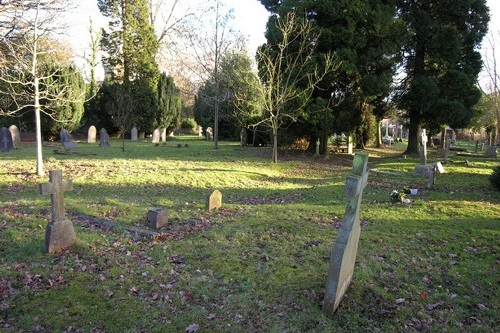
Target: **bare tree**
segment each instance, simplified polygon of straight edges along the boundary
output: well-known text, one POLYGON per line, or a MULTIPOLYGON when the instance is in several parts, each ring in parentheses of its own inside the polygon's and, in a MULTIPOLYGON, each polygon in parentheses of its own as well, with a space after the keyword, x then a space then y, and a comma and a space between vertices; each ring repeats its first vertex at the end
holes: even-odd
POLYGON ((195 21, 200 25, 199 29, 192 27, 189 29, 185 29, 186 46, 186 50, 188 62, 184 63, 189 70, 194 81, 203 82, 207 80, 212 80, 215 86, 215 97, 204 99, 205 104, 214 107, 214 148, 218 150, 218 133, 219 111, 220 103, 227 97, 223 87, 220 87, 220 68, 222 57, 232 50, 241 50, 244 44, 244 40, 241 34, 233 29, 230 24, 233 17, 233 10, 227 10, 220 0, 212 0, 204 4, 210 6, 207 8, 200 8, 199 13, 195 21))
POLYGON ((264 106, 264 119, 253 126, 263 125, 269 128, 273 138, 272 161, 277 164, 278 158, 278 130, 288 121, 294 122, 310 101, 313 91, 326 75, 338 69, 340 62, 336 56, 329 54, 324 57, 321 69, 313 58, 319 35, 314 34, 312 24, 303 20, 298 20, 294 13, 290 12, 287 16, 276 20, 276 25, 281 35, 281 39, 273 49, 269 44, 263 45, 258 51, 257 55, 260 71, 261 81, 258 90, 264 106))
POLYGON ((50 57, 49 50, 44 47, 43 41, 55 40, 56 35, 63 33, 63 25, 58 21, 73 5, 72 0, 29 0, 25 1, 5 0, 2 3, 2 13, 0 21, 0 35, 2 48, 2 65, 0 69, 0 79, 2 84, 0 90, 2 99, 9 99, 9 107, 0 110, 0 115, 12 115, 27 109, 34 109, 35 113, 36 133, 37 173, 40 177, 44 175, 42 154, 42 138, 40 113, 43 112, 55 119, 51 105, 72 102, 67 100, 70 86, 57 85, 57 70, 41 69, 42 59, 50 57), (46 101, 42 106, 41 100, 46 101))
POLYGON ((496 63, 499 60, 496 48, 496 41, 500 40, 500 31, 495 34, 491 32, 487 39, 489 45, 485 48, 485 52, 483 55, 483 67, 486 77, 482 88, 483 94, 489 102, 487 103, 489 110, 486 111, 489 117, 493 119, 495 130, 495 142, 492 142, 493 145, 500 143, 500 64, 496 63))

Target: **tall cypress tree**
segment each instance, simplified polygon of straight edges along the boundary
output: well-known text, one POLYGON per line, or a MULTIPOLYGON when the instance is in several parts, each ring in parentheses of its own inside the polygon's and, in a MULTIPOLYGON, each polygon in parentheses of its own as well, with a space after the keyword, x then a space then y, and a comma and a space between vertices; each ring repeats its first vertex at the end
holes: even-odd
POLYGON ((160 76, 158 84, 158 111, 153 124, 155 128, 166 128, 168 133, 178 127, 180 123, 182 110, 180 90, 175 86, 174 79, 163 72, 160 76))
POLYGON ((155 59, 158 49, 158 43, 154 29, 149 20, 150 14, 147 0, 98 0, 98 6, 102 14, 110 19, 108 29, 103 31, 101 45, 106 54, 103 58, 103 62, 106 72, 114 81, 124 85, 136 102, 137 107, 129 112, 135 112, 138 125, 147 131, 152 130, 154 116, 157 112, 157 88, 159 76, 159 71, 155 59))
POLYGON ((422 125, 434 130, 443 125, 448 125, 453 128, 467 126, 473 115, 473 106, 480 100, 480 93, 476 85, 477 77, 482 67, 481 57, 478 49, 487 29, 489 18, 486 0, 463 0, 459 1, 449 0, 401 0, 399 4, 400 14, 409 32, 404 51, 405 59, 404 63, 405 77, 399 91, 399 106, 404 110, 409 121, 409 143, 406 153, 418 153, 418 133, 422 125))

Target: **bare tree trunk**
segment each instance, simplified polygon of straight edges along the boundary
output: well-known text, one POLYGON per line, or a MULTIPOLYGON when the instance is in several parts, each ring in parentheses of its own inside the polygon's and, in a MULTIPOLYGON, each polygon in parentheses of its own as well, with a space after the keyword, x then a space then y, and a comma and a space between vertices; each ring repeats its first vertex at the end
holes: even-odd
POLYGON ((278 133, 277 128, 273 128, 273 142, 272 157, 272 161, 273 163, 277 163, 278 161, 278 133))

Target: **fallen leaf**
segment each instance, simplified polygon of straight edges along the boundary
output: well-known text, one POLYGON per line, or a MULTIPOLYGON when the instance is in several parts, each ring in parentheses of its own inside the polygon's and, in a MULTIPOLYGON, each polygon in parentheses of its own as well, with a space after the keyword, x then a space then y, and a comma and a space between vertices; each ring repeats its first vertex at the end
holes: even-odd
POLYGON ((422 300, 425 301, 427 300, 429 296, 428 292, 424 291, 421 291, 420 294, 422 300))
POLYGON ((199 326, 198 324, 192 324, 188 326, 185 330, 186 333, 194 333, 198 331, 200 327, 199 326))

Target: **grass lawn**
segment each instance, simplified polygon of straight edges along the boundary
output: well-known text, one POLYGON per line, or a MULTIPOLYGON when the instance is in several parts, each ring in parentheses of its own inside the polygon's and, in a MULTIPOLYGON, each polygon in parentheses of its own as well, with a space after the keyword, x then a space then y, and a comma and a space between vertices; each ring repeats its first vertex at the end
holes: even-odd
MULTIPOLYGON (((35 176, 35 146, 23 143, 18 149, 0 155, 0 332, 378 332, 498 332, 500 325, 499 259, 500 243, 500 193, 493 190, 488 179, 499 159, 468 157, 473 166, 466 166, 465 157, 451 154, 434 190, 426 190, 426 179, 413 176, 413 169, 420 159, 401 156, 402 144, 382 150, 368 149, 370 174, 361 209, 362 230, 353 281, 337 312, 331 317, 325 316, 321 310, 330 254, 346 205, 344 193, 345 180, 352 167, 352 156, 334 154, 325 159, 289 151, 280 152, 278 165, 270 163, 271 150, 267 148, 241 148, 236 143, 220 142, 218 151, 211 143, 192 137, 181 137, 157 147, 149 142, 125 142, 125 151, 121 151, 121 141, 113 141, 110 149, 84 143, 72 154, 57 154, 52 147, 44 147, 45 170, 61 169, 65 178, 73 179, 73 190, 64 194, 68 218, 74 222, 77 241, 71 248, 56 254, 43 253, 45 228, 50 219, 50 198, 39 194, 39 184, 48 182, 48 177, 35 176), (168 209, 170 226, 152 239, 130 231, 145 228, 147 211, 155 206, 168 209), (412 196, 409 204, 391 203, 390 193, 405 187, 418 188, 418 195, 412 196), (216 188, 223 193, 223 209, 209 212, 205 209, 206 198, 216 188)), ((429 162, 443 160, 441 153, 430 149, 429 162)))

